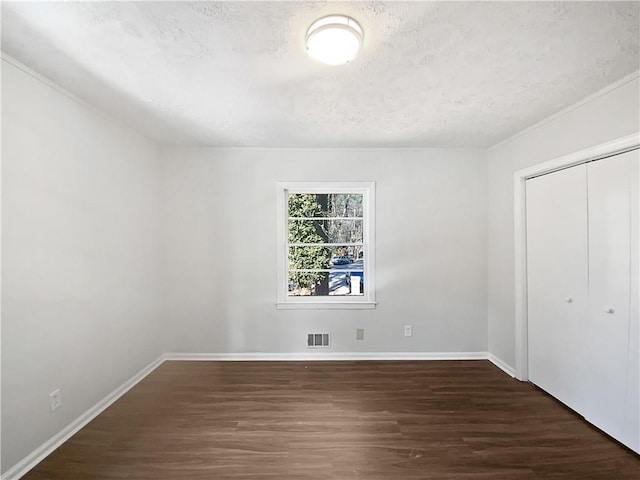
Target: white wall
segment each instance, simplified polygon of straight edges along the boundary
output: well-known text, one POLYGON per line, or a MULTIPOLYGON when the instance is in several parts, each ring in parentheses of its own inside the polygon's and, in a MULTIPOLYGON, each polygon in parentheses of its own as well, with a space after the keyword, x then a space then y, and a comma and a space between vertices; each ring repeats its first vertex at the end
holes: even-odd
POLYGON ((2 69, 2 472, 8 469, 153 360, 164 350, 158 324, 159 284, 159 227, 160 185, 157 147, 137 134, 117 126, 105 118, 3 60, 2 69), (48 394, 60 387, 63 404, 57 412, 50 412, 48 394))
POLYGON ((176 149, 164 151, 166 268, 165 309, 174 328, 168 332, 174 352, 306 352, 306 332, 331 331, 333 352, 464 352, 487 351, 486 316, 486 165, 484 152, 468 150, 409 149, 377 150, 246 149, 176 149), (332 180, 375 181, 377 200, 377 308, 373 310, 276 310, 276 181, 328 181, 332 180), (413 324, 413 337, 403 337, 404 324, 413 324), (365 328, 365 341, 355 341, 356 328, 365 328))
POLYGON ((514 247, 514 172, 530 166, 640 131, 640 83, 636 76, 616 88, 595 96, 573 109, 489 150, 488 155, 488 266, 488 337, 489 351, 511 366, 515 366, 515 326, 514 247))

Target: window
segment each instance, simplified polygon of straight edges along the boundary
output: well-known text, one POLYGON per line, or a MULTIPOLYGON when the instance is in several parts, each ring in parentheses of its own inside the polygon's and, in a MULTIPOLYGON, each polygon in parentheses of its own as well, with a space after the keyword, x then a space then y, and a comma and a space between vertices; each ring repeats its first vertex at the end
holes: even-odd
POLYGON ((364 182, 309 183, 278 183, 278 308, 375 308, 374 247, 374 215, 375 183, 364 182))

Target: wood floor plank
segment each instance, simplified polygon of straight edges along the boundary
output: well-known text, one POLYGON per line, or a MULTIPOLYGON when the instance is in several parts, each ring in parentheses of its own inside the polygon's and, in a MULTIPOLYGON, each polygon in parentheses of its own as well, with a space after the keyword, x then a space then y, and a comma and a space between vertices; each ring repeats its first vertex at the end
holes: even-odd
POLYGON ((487 361, 299 362, 194 362, 170 361, 161 366, 27 474, 25 480, 143 479, 290 480, 397 480, 489 480, 640 480, 640 457, 603 434, 560 403, 532 385, 513 380, 487 361))

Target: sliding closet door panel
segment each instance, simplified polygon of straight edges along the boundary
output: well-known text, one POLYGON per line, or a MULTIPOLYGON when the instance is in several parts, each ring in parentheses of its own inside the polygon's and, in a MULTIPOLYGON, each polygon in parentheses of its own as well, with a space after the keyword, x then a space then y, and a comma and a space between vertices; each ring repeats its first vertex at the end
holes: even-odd
POLYGON ((588 304, 587 194, 586 165, 580 165, 526 181, 527 240, 529 378, 534 383, 577 411, 582 413, 584 402, 584 333, 588 304))
POLYGON ((626 414, 628 393, 627 388, 630 347, 631 253, 631 192, 630 183, 635 176, 633 172, 635 151, 588 164, 588 183, 589 255, 589 286, 590 308, 587 349, 589 373, 589 393, 585 417, 592 423, 623 442, 628 435, 626 414))

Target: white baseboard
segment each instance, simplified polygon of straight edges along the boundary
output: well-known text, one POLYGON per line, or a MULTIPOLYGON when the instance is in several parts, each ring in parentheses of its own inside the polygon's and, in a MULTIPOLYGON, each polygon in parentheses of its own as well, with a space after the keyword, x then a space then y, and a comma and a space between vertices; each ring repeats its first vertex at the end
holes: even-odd
POLYGON ((499 358, 491 353, 487 353, 487 359, 510 376, 515 378, 515 369, 499 358))
POLYGON ((403 360, 488 360, 509 375, 514 378, 514 369, 494 355, 486 352, 322 352, 276 353, 266 353, 254 352, 252 353, 166 353, 162 355, 85 412, 64 428, 58 433, 0 476, 0 480, 18 480, 36 465, 107 408, 164 362, 177 360, 188 361, 323 361, 384 360, 388 361, 403 360))
POLYGON ((401 360, 472 360, 487 359, 487 352, 345 352, 312 351, 308 352, 286 353, 264 353, 260 352, 242 353, 168 353, 164 355, 164 360, 201 361, 342 361, 365 360, 384 360, 388 361, 401 360))
POLYGON ((0 478, 0 480, 18 480, 46 457, 106 409, 128 391, 164 362, 164 355, 162 355, 145 367, 132 377, 82 414, 47 441, 19 462, 4 473, 0 478))

